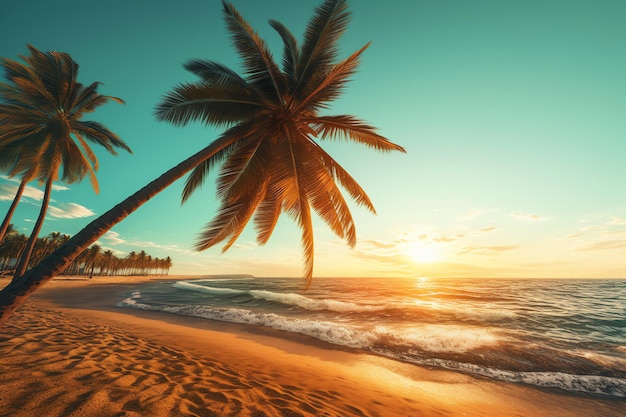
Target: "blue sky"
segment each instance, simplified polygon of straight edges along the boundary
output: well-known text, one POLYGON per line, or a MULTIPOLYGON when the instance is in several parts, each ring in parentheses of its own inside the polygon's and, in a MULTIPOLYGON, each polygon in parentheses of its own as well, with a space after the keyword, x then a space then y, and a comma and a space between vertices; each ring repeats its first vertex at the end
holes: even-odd
MULTIPOLYGON (((623 186, 626 175, 626 51, 626 3, 622 1, 543 0, 539 1, 435 0, 388 1, 351 1, 352 21, 340 45, 344 57, 371 41, 357 76, 327 114, 353 114, 378 127, 381 134, 407 148, 407 154, 381 154, 357 145, 327 142, 327 149, 358 180, 374 202, 378 215, 353 207, 359 242, 353 251, 317 221, 315 276, 424 276, 605 277, 626 276, 626 193, 623 186)), ((220 132, 197 124, 179 128, 155 121, 152 111, 162 95, 176 84, 194 79, 181 65, 190 58, 212 59, 238 69, 240 64, 223 25, 220 1, 45 1, 25 0, 4 5, 0 20, 0 56, 13 59, 26 53, 28 42, 39 49, 66 51, 81 65, 79 79, 84 83, 102 81, 101 92, 124 99, 127 105, 107 104, 91 115, 120 135, 135 153, 113 157, 98 148, 100 193, 95 195, 88 182, 58 186, 42 235, 55 231, 72 234, 155 177, 208 144, 220 132)), ((172 256, 175 274, 249 273, 259 276, 299 276, 302 270, 299 234, 289 218, 283 218, 267 246, 257 247, 252 229, 244 233, 236 246, 223 255, 218 247, 199 253, 191 250, 196 235, 212 217, 216 208, 212 181, 181 207, 180 197, 183 181, 178 182, 112 229, 99 243, 121 255, 142 249, 157 257, 172 256)), ((232 3, 269 43, 279 61, 282 51, 280 39, 266 22, 271 18, 285 23, 299 39, 318 1, 240 0, 232 3)), ((33 182, 12 221, 28 235, 38 212, 42 188, 33 182)), ((7 211, 17 182, 0 177, 0 214, 7 211)))

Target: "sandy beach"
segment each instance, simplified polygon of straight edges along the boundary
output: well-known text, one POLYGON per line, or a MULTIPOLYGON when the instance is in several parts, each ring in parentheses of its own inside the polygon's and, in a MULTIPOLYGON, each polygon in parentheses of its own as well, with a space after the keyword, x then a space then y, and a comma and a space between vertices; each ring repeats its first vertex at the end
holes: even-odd
POLYGON ((356 350, 342 349, 305 337, 290 335, 253 326, 239 325, 154 312, 117 308, 116 304, 140 284, 156 277, 128 278, 97 277, 91 280, 54 280, 42 289, 0 329, 0 416, 292 416, 596 416, 601 417, 624 416, 624 401, 541 390, 526 386, 481 379, 458 373, 409 365, 356 350))

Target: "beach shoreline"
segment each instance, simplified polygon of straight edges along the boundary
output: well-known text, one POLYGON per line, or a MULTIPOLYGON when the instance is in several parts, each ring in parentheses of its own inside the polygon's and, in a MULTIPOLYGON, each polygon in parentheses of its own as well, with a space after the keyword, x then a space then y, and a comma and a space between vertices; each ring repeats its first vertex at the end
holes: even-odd
POLYGON ((397 416, 597 416, 607 417, 623 415, 624 401, 577 395, 484 379, 450 371, 414 366, 353 349, 344 349, 310 338, 259 327, 115 307, 138 286, 149 281, 183 279, 191 277, 158 277, 95 277, 91 279, 57 278, 44 287, 0 329, 0 371, 4 380, 0 385, 0 415, 23 416, 39 415, 44 416, 181 416, 185 415, 210 416, 397 416))

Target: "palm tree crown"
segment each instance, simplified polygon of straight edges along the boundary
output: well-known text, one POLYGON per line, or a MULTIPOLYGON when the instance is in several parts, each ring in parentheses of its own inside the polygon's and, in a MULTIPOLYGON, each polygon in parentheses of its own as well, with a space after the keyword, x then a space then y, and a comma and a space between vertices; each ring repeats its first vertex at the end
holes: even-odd
POLYGON ((117 155, 115 148, 121 148, 132 153, 129 147, 115 134, 98 122, 81 120, 83 116, 110 100, 123 104, 120 98, 101 95, 97 92, 98 82, 85 86, 77 81, 79 67, 69 54, 57 52, 42 52, 28 45, 31 55, 21 57, 24 63, 8 59, 1 60, 7 82, 0 84, 0 152, 5 155, 15 155, 7 171, 10 176, 18 175, 28 180, 37 179, 41 182, 60 179, 69 184, 89 176, 96 193, 98 188, 95 172, 98 168, 98 161, 88 141, 104 147, 113 155, 117 155))
POLYGON ((226 240, 224 252, 234 243, 253 215, 258 244, 265 244, 271 235, 280 214, 284 212, 296 221, 302 232, 306 280, 312 278, 314 253, 312 218, 312 210, 340 237, 353 247, 357 240, 352 214, 337 184, 342 186, 356 203, 375 213, 374 206, 360 185, 319 145, 323 139, 348 139, 380 151, 405 150, 377 133, 373 127, 350 115, 320 115, 341 93, 358 66, 360 56, 369 44, 343 60, 337 61, 338 41, 348 24, 349 14, 345 0, 327 0, 316 9, 305 32, 303 44, 299 46, 294 36, 279 22, 271 20, 270 24, 283 39, 284 49, 281 68, 275 61, 265 43, 230 3, 222 2, 225 20, 245 70, 243 77, 224 65, 211 61, 192 59, 184 67, 199 77, 200 81, 179 85, 166 95, 156 109, 157 119, 179 125, 198 120, 209 124, 228 128, 213 144, 220 150, 194 169, 186 181, 182 196, 183 202, 201 186, 211 169, 221 163, 217 181, 217 194, 220 204, 217 214, 205 227, 195 245, 199 251, 226 240))

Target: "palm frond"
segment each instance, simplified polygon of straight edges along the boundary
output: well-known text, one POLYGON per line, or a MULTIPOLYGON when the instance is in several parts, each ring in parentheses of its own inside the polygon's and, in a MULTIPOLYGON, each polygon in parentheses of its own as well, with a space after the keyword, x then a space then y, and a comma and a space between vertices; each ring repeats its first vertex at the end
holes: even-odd
POLYGON ((223 240, 227 238, 230 231, 228 228, 231 224, 232 220, 236 217, 241 207, 232 203, 231 205, 221 205, 214 218, 207 224, 199 235, 194 245, 194 249, 198 251, 206 250, 223 240))
POLYGON ((355 179, 329 155, 324 152, 319 153, 322 157, 324 164, 331 170, 333 175, 356 203, 360 206, 363 206, 376 215, 376 211, 372 202, 368 196, 355 179))
POLYGON ((5 78, 15 85, 23 94, 23 98, 27 97, 31 100, 43 101, 42 105, 47 108, 55 108, 56 101, 46 88, 41 77, 45 76, 45 73, 40 76, 34 69, 28 66, 12 60, 4 59, 2 65, 5 70, 5 78))
POLYGON ((114 148, 121 148, 132 154, 132 151, 125 142, 120 139, 117 135, 99 122, 91 121, 73 121, 71 124, 72 130, 89 140, 102 146, 113 155, 118 155, 114 148))
POLYGON ((47 120, 49 116, 46 112, 39 109, 31 107, 27 105, 26 106, 13 103, 8 104, 0 104, 0 122, 9 125, 7 128, 10 130, 12 126, 39 123, 43 124, 47 120))
POLYGON ((273 193, 271 189, 268 186, 265 195, 258 207, 256 211, 254 221, 257 234, 257 242, 260 246, 266 244, 271 236, 281 213, 281 206, 280 202, 273 193))
POLYGON ((285 87, 286 81, 284 76, 280 71, 273 58, 265 42, 230 3, 223 1, 223 6, 224 18, 236 49, 240 57, 243 61, 245 69, 245 73, 250 83, 256 86, 259 90, 263 91, 265 97, 269 98, 275 102, 282 99, 282 92, 285 87))
POLYGON ((281 23, 272 19, 269 23, 281 37, 283 41, 284 47, 282 65, 283 63, 283 72, 288 79, 291 92, 295 88, 296 78, 296 67, 298 60, 298 50, 297 41, 293 34, 281 23))
POLYGON ((97 92, 97 89, 102 83, 96 82, 86 87, 81 87, 78 92, 72 95, 73 99, 70 103, 70 107, 67 108, 67 112, 71 114, 75 119, 86 113, 91 113, 98 107, 109 101, 113 101, 119 104, 126 104, 122 99, 115 97, 102 95, 97 92))
POLYGON ((66 79, 67 84, 65 93, 61 100, 64 109, 70 109, 71 105, 74 101, 78 93, 82 88, 82 84, 77 81, 78 75, 79 66, 74 60, 70 59, 67 63, 68 71, 69 73, 66 79))
POLYGON ((53 180, 57 180, 59 175, 58 171, 63 161, 62 156, 57 150, 57 145, 54 139, 50 133, 47 133, 38 148, 39 150, 39 168, 37 180, 38 179, 40 183, 45 183, 50 177, 53 180))
POLYGON ((181 84, 165 95, 155 110, 155 115, 158 121, 167 121, 175 125, 185 125, 192 121, 201 121, 208 125, 222 126, 250 119, 262 108, 262 104, 252 90, 227 85, 209 85, 181 84))
POLYGON ((14 126, 9 130, 3 131, 5 130, 0 131, 0 150, 7 146, 23 140, 29 138, 36 136, 45 131, 47 131, 47 127, 44 125, 38 125, 34 126, 30 125, 22 125, 18 126, 14 126))
POLYGON ((371 45, 369 43, 338 64, 334 65, 328 72, 320 73, 315 74, 305 86, 301 90, 301 96, 298 103, 298 110, 316 111, 320 108, 328 108, 330 103, 340 95, 351 76, 355 73, 359 63, 359 59, 363 52, 371 45))
POLYGON ((222 249, 222 253, 226 252, 236 241, 239 237, 254 214, 258 206, 262 201, 266 191, 267 183, 263 182, 256 190, 250 194, 241 197, 245 202, 241 204, 244 209, 240 211, 236 219, 233 223, 230 232, 230 238, 229 240, 222 249))
POLYGON ((337 41, 345 30, 349 21, 350 14, 347 8, 347 2, 344 0, 326 0, 323 4, 316 8, 313 18, 310 21, 305 32, 304 40, 299 57, 297 68, 297 74, 298 84, 296 90, 305 85, 313 74, 326 72, 327 68, 333 63, 337 56, 338 52, 338 48, 337 41))
POLYGON ((195 245, 196 250, 205 250, 230 237, 229 240, 222 250, 223 253, 230 248, 242 232, 262 199, 265 191, 264 187, 259 187, 254 193, 243 196, 239 200, 222 201, 220 208, 215 218, 208 224, 200 235, 195 245))
POLYGON ((87 86, 81 86, 81 88, 77 89, 77 95, 73 99, 71 103, 66 110, 70 111, 80 111, 95 97, 99 96, 97 89, 101 83, 99 82, 95 82, 87 86))
POLYGON ((334 171, 325 162, 325 153, 314 141, 304 140, 299 140, 295 147, 298 160, 306 160, 306 163, 301 163, 300 172, 301 183, 313 209, 338 237, 345 238, 351 248, 356 244, 356 233, 353 219, 349 208, 335 181, 334 171))
POLYGON ((380 151, 386 152, 396 150, 406 153, 404 148, 375 133, 375 128, 352 116, 348 115, 339 115, 337 116, 322 116, 307 120, 321 138, 341 139, 348 138, 380 151))
POLYGON ((296 218, 301 230, 301 241, 303 252, 304 270, 303 277, 305 280, 307 286, 310 285, 313 276, 314 260, 314 238, 311 214, 309 206, 305 196, 301 196, 300 203, 297 212, 292 209, 293 216, 296 218))
POLYGON ((181 198, 181 204, 184 204, 193 193, 204 184, 206 178, 214 168, 226 158, 238 144, 234 143, 220 150, 214 154, 214 156, 206 160, 194 168, 188 177, 187 177, 181 198))
POLYGON ((239 146, 239 142, 250 136, 254 135, 258 132, 259 126, 251 122, 245 122, 234 126, 224 132, 219 138, 212 142, 210 146, 216 149, 212 157, 204 161, 195 168, 187 180, 182 195, 182 204, 186 201, 196 189, 202 185, 205 178, 214 167, 220 163, 235 149, 239 146))
POLYGON ((249 88, 247 82, 235 72, 224 65, 213 61, 194 59, 188 61, 184 66, 184 68, 201 78, 204 82, 211 85, 216 84, 221 84, 234 85, 245 89, 249 88))
POLYGON ((220 170, 220 174, 217 180, 217 194, 218 198, 229 199, 237 199, 244 195, 251 193, 262 184, 267 176, 266 172, 269 168, 271 161, 264 152, 263 137, 249 137, 236 149, 230 154, 220 170))
MULTIPOLYGON (((63 173, 61 179, 67 183, 72 183, 81 181, 85 176, 89 176, 90 182, 96 194, 99 194, 99 186, 95 171, 97 167, 96 165, 92 165, 89 155, 86 156, 70 137, 61 145, 64 147, 63 151, 58 153, 62 156, 62 163, 63 173)), ((85 145, 87 144, 83 141, 85 145)))
POLYGON ((90 164, 93 166, 96 171, 99 169, 99 164, 96 156, 90 146, 86 142, 82 135, 75 132, 73 132, 76 139, 82 148, 82 152, 86 155, 89 160, 90 164))

